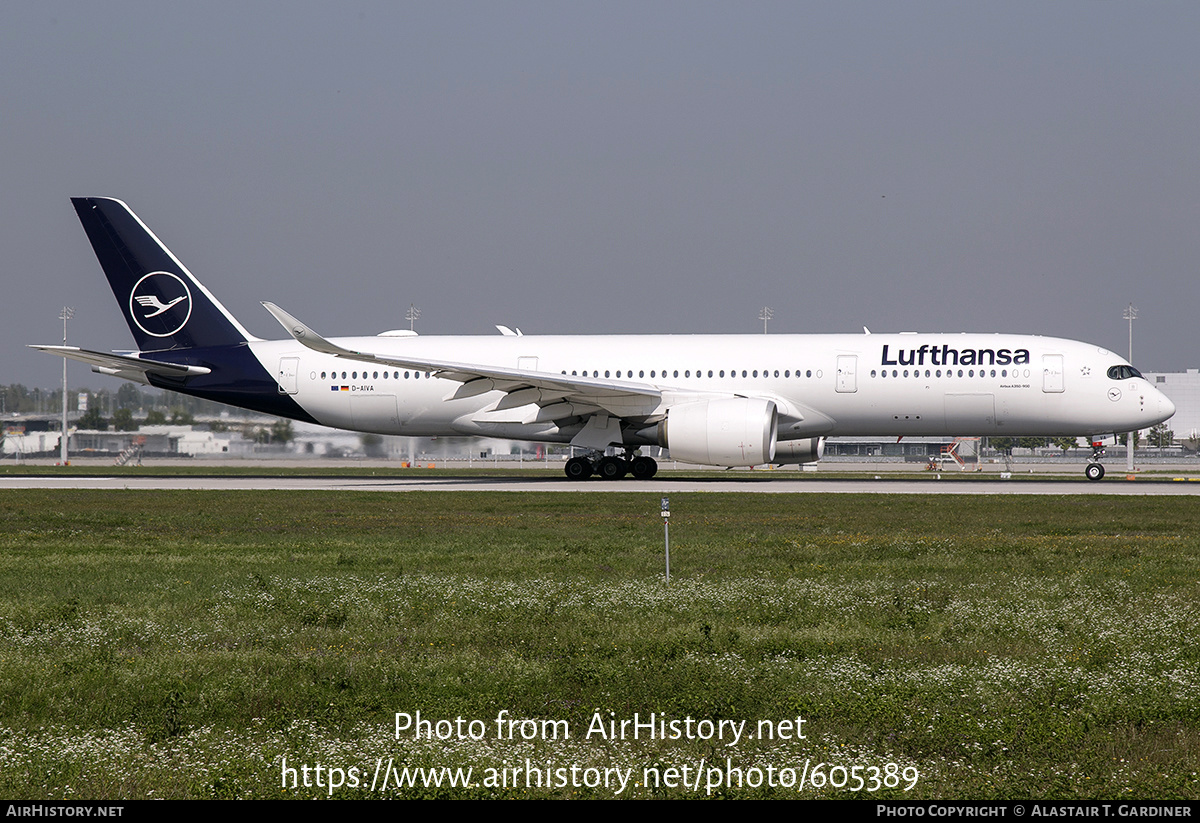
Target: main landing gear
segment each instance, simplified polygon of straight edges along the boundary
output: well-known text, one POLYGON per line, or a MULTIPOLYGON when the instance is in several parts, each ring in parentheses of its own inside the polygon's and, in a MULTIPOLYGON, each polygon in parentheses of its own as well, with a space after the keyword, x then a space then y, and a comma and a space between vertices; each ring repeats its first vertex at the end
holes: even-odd
POLYGON ((1093 451, 1090 461, 1085 468, 1085 475, 1089 481, 1096 481, 1100 480, 1104 477, 1105 471, 1104 467, 1099 461, 1100 457, 1104 455, 1105 451, 1102 441, 1094 440, 1091 443, 1093 451))
POLYGON ((657 462, 650 457, 636 454, 632 451, 627 451, 624 457, 594 453, 589 455, 573 457, 565 465, 565 475, 572 480, 584 480, 595 474, 605 480, 618 480, 630 475, 639 480, 648 480, 657 473, 657 462))

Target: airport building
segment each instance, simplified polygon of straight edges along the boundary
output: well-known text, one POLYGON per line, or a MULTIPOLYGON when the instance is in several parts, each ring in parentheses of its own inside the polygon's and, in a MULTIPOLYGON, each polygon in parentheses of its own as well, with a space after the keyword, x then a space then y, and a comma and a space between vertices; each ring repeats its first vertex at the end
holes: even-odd
POLYGON ((1182 373, 1163 373, 1147 372, 1143 375, 1176 405, 1176 414, 1166 422, 1166 426, 1173 431, 1175 442, 1185 442, 1190 439, 1200 438, 1200 369, 1188 369, 1182 373))
MULTIPOLYGON (((148 454, 190 456, 250 456, 255 444, 244 437, 241 432, 213 432, 202 426, 180 425, 141 426, 137 431, 100 431, 69 428, 68 449, 72 456, 115 456, 134 450, 148 454)), ((0 450, 5 456, 56 455, 60 443, 61 419, 41 417, 6 423, 0 450)))

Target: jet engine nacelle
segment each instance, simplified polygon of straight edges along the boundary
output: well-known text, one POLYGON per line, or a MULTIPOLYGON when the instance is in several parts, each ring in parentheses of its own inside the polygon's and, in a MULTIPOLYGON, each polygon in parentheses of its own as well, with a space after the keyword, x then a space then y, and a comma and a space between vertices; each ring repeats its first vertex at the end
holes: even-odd
POLYGON ((775 456, 773 462, 777 464, 818 462, 823 456, 825 438, 821 437, 794 440, 780 441, 776 443, 775 456))
POLYGON ((659 424, 657 434, 658 443, 669 450, 673 459, 693 463, 724 466, 753 466, 771 462, 775 454, 777 414, 776 405, 773 401, 756 398, 726 398, 685 404, 671 407, 666 420, 659 424))

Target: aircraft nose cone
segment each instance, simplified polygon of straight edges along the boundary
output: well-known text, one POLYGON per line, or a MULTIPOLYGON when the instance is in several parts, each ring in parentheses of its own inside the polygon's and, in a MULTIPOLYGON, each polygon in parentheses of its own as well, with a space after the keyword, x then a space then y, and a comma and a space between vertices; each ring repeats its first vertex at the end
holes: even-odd
POLYGON ((1164 420, 1172 416, 1176 410, 1175 404, 1168 398, 1160 392, 1158 405, 1159 407, 1159 414, 1164 420))

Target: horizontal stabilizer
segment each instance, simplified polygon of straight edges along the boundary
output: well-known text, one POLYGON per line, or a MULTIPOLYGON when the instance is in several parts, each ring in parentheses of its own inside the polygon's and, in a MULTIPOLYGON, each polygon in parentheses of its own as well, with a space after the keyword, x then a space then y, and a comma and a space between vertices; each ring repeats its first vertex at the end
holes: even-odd
POLYGON ((70 346, 53 345, 49 346, 31 345, 30 348, 88 364, 98 373, 113 375, 146 383, 145 375, 150 374, 179 378, 209 374, 211 370, 207 367, 163 362, 148 359, 135 355, 124 355, 92 351, 70 346))

